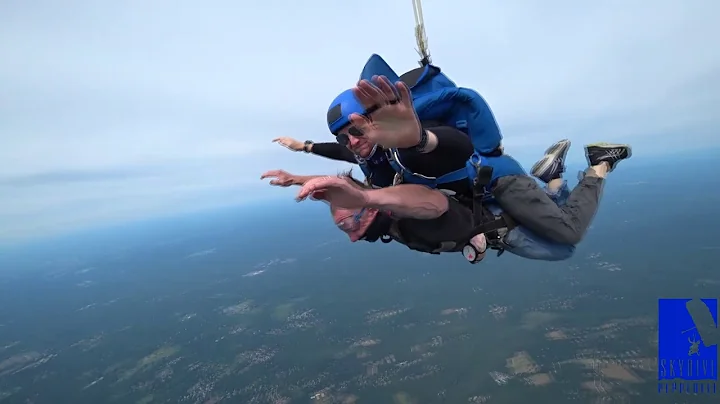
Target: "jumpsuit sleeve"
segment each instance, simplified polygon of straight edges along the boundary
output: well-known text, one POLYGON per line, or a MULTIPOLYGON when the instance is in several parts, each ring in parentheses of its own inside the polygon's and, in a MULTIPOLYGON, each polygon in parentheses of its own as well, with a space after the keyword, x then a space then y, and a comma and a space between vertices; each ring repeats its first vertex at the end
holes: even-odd
POLYGON ((474 148, 471 140, 469 136, 456 128, 444 126, 425 128, 435 134, 438 140, 436 148, 431 152, 426 154, 439 158, 446 159, 452 161, 462 161, 462 165, 473 154, 474 148))
POLYGON ((332 142, 326 143, 314 143, 312 147, 312 154, 313 154, 334 160, 343 161, 350 163, 357 164, 357 160, 354 154, 344 146, 338 143, 332 142))
POLYGON ((428 153, 421 153, 413 149, 402 149, 398 150, 399 156, 407 168, 419 174, 430 176, 439 176, 461 168, 465 166, 467 161, 475 151, 471 140, 465 133, 457 129, 450 127, 442 126, 426 128, 434 133, 438 140, 436 148, 432 151, 428 153))

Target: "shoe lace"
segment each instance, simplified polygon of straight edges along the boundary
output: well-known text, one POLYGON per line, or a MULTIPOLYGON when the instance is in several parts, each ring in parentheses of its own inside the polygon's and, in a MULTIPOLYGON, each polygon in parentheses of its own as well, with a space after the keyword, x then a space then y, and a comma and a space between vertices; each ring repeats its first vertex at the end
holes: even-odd
POLYGON ((620 158, 623 152, 623 150, 621 149, 612 149, 608 150, 608 156, 615 159, 620 158))

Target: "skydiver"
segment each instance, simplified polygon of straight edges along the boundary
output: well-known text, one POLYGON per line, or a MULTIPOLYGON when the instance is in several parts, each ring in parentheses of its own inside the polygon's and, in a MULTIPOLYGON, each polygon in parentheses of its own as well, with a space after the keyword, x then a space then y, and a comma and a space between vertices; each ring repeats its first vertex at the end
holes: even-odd
MULTIPOLYGON (((351 124, 350 115, 361 121, 367 110, 375 108, 375 104, 364 108, 359 101, 359 96, 369 102, 377 88, 375 84, 383 83, 387 91, 394 87, 387 77, 367 74, 365 71, 379 70, 393 77, 395 81, 412 82, 417 80, 423 68, 412 70, 399 78, 379 55, 372 55, 365 67, 363 74, 368 79, 360 81, 357 86, 338 95, 332 103, 328 111, 328 126, 331 132, 336 138, 336 142, 316 143, 309 141, 301 142, 289 137, 274 138, 273 141, 293 151, 303 151, 331 159, 359 165, 372 187, 385 187, 393 184, 397 171, 388 160, 388 151, 393 148, 397 148, 398 158, 406 171, 430 178, 440 178, 459 171, 464 171, 467 162, 475 150, 471 141, 467 134, 437 119, 423 119, 420 125, 427 134, 427 140, 421 139, 411 147, 393 144, 391 135, 384 143, 381 139, 372 139, 362 136, 357 125, 351 124)), ((470 190, 467 177, 443 183, 443 188, 470 197, 470 190)), ((491 133, 500 138, 499 129, 487 105, 485 104, 488 113, 483 123, 487 126, 488 138, 492 140, 491 133)), ((414 116, 408 84, 402 84, 407 92, 406 102, 396 105, 397 109, 414 116)), ((491 141, 493 149, 502 150, 498 139, 497 144, 491 141)), ((377 119, 376 114, 372 114, 373 119, 377 119)))
MULTIPOLYGON (((493 213, 496 225, 502 225, 503 220, 519 224, 531 232, 557 244, 574 246, 580 242, 596 213, 606 174, 614 169, 618 162, 631 156, 631 148, 626 145, 598 144, 585 147, 591 168, 568 196, 566 204, 559 207, 537 183, 534 179, 514 167, 517 163, 503 153, 498 143, 499 155, 482 157, 483 161, 498 161, 503 158, 509 159, 511 163, 493 167, 500 170, 486 187, 502 214, 493 213)), ((331 128, 341 144, 347 144, 355 153, 369 155, 378 145, 387 150, 394 148, 412 149, 418 145, 427 147, 433 137, 432 131, 424 129, 415 111, 408 87, 405 83, 398 81, 393 85, 384 77, 373 77, 372 82, 362 79, 356 87, 340 95, 333 104, 345 107, 344 115, 328 120, 331 128), (364 113, 353 112, 359 110, 364 113)), ((533 175, 547 183, 560 177, 565 168, 563 162, 570 142, 561 142, 532 168, 533 175)), ((443 183, 441 189, 450 189, 455 192, 454 198, 468 205, 468 200, 475 200, 474 191, 468 181, 455 181, 452 188, 443 183)), ((473 156, 476 150, 472 143, 465 142, 466 152, 461 154, 454 148, 454 156, 473 156)), ((451 133, 456 128, 446 128, 446 133, 451 133)), ((454 145, 458 147, 463 144, 458 140, 454 145)), ((503 230, 502 226, 493 230, 503 230)), ((409 164, 403 166, 410 169, 409 164)))
MULTIPOLYGON (((408 169, 428 177, 439 177, 460 170, 464 170, 468 159, 474 151, 470 138, 464 133, 454 128, 427 123, 422 126, 425 137, 421 146, 420 139, 414 139, 408 136, 400 137, 381 128, 381 132, 375 131, 376 137, 358 136, 349 133, 356 133, 363 118, 355 117, 357 124, 351 124, 349 114, 343 118, 347 122, 335 132, 337 143, 314 144, 308 141, 302 145, 304 150, 311 151, 329 158, 357 164, 360 161, 367 164, 366 174, 369 183, 376 187, 392 186, 396 172, 387 159, 385 149, 397 147, 403 163, 408 169)), ((407 85, 401 84, 396 91, 404 91, 409 102, 399 103, 389 109, 379 110, 372 114, 373 120, 392 126, 397 113, 414 115, 407 85)), ((353 99, 353 93, 366 93, 376 86, 363 79, 354 89, 345 91, 339 98, 353 99)), ((464 178, 445 184, 444 188, 459 194, 469 193, 468 181, 464 178)), ((273 140, 291 149, 299 146, 289 138, 279 138, 273 140)), ((405 129, 419 134, 421 130, 420 121, 412 121, 417 126, 410 126, 405 129)), ((393 86, 390 82, 384 80, 382 85, 393 86)))
MULTIPOLYGON (((335 224, 354 242, 361 240, 374 241, 382 237, 387 237, 416 250, 433 253, 462 251, 464 256, 472 263, 480 262, 485 256, 487 248, 509 252, 525 258, 549 261, 563 260, 571 257, 575 249, 575 245, 562 245, 545 239, 521 225, 511 222, 491 236, 481 233, 475 234, 476 224, 486 219, 489 212, 483 209, 475 211, 443 192, 415 184, 402 184, 379 189, 371 189, 367 185, 356 180, 347 172, 338 176, 293 176, 283 172, 272 172, 267 176, 275 178, 275 186, 302 185, 297 195, 298 202, 310 198, 329 202, 335 224)), ((603 161, 588 169, 585 175, 600 179, 605 178, 611 166, 608 162, 603 161)), ((587 146, 588 154, 592 163, 592 151, 595 146, 587 146)), ((543 163, 553 157, 551 153, 538 162, 543 163)), ((550 189, 548 193, 561 192, 564 185, 557 189, 550 189)), ((562 196, 557 199, 557 203, 563 204, 562 196)), ((497 210, 491 209, 495 215, 502 214, 497 210)))
MULTIPOLYGON (((383 217, 389 213, 404 215, 398 222, 396 231, 395 240, 401 242, 418 238, 427 243, 439 245, 444 241, 453 241, 472 230, 473 222, 477 223, 472 209, 463 204, 458 205, 454 197, 447 197, 448 214, 437 217, 419 217, 412 212, 387 210, 366 206, 353 210, 346 207, 343 203, 330 200, 333 219, 340 229, 347 233, 352 242, 360 240, 373 241, 378 239, 377 232, 383 233, 383 227, 387 225, 387 220, 383 217), (411 236, 412 232, 419 233, 411 236)), ((489 247, 499 251, 506 250, 523 258, 550 261, 564 260, 571 257, 575 250, 575 245, 554 243, 536 234, 525 227, 512 224, 510 228, 501 229, 489 247)), ((545 192, 553 202, 559 206, 564 206, 570 193, 567 183, 561 178, 564 167, 563 161, 570 145, 569 140, 561 140, 546 150, 546 154, 535 165, 536 171, 544 170, 540 180, 546 181, 545 192)), ((318 178, 333 178, 325 176, 300 176, 291 174, 281 170, 274 170, 263 174, 262 178, 272 178, 269 184, 284 187, 295 185, 303 186, 318 178)), ((488 243, 484 234, 473 235, 468 243, 473 246, 466 256, 471 262, 478 262, 484 258, 488 243)), ((412 186, 406 198, 419 198, 415 193, 420 192, 420 197, 425 195, 428 201, 421 199, 412 199, 421 203, 426 202, 430 206, 438 206, 437 195, 419 191, 413 191, 412 186)), ((339 176, 357 186, 367 188, 365 184, 359 183, 347 173, 339 176)), ((500 215, 502 211, 495 206, 485 206, 495 215, 500 215)), ((450 251, 455 251, 465 245, 455 245, 450 251)), ((315 199, 324 198, 321 192, 315 199)), ((408 210, 413 207, 400 204, 408 210)), ((409 189, 405 186, 396 189, 409 189)))

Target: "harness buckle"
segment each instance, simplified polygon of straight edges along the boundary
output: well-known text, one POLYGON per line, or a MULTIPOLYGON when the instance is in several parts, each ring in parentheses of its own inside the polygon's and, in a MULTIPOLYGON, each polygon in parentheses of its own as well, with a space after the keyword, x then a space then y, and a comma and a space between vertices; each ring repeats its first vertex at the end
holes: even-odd
POLYGON ((473 192, 476 197, 480 197, 484 195, 486 188, 492 181, 493 168, 488 166, 483 166, 478 163, 476 166, 476 175, 473 181, 473 192))

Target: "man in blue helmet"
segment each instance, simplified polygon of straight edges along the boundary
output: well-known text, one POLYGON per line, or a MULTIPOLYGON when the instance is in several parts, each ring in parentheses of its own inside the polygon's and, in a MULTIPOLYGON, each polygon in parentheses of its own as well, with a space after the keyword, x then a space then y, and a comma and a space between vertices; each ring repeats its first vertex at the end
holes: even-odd
MULTIPOLYGON (((508 222, 516 223, 551 242, 566 245, 577 245, 583 237, 597 210, 606 172, 611 171, 619 161, 629 158, 632 150, 626 145, 597 144, 586 147, 586 155, 592 167, 574 190, 570 193, 564 206, 558 206, 535 181, 524 172, 515 161, 501 153, 494 156, 483 155, 476 161, 456 162, 457 167, 477 169, 468 182, 469 174, 452 184, 423 184, 433 187, 451 191, 455 199, 470 207, 489 196, 493 198, 492 204, 502 210, 502 214, 486 215, 485 220, 494 224, 483 230, 497 239, 497 230, 505 228, 508 222), (502 163, 490 167, 489 174, 483 165, 485 161, 502 163)), ((459 139, 464 133, 454 128, 443 128, 444 137, 439 137, 437 128, 424 128, 416 113, 408 86, 404 82, 390 83, 385 77, 373 77, 372 82, 362 79, 357 86, 337 98, 328 114, 328 121, 331 129, 341 142, 352 142, 352 138, 361 138, 371 144, 377 144, 388 150, 409 150, 417 152, 418 161, 428 161, 431 153, 442 156, 438 147, 445 138, 459 139)), ((548 151, 548 155, 533 168, 533 174, 546 182, 558 178, 564 170, 563 160, 569 144, 560 142, 548 151)), ((417 183, 429 177, 431 183, 443 174, 430 175, 415 170, 411 177, 403 176, 403 183, 417 183)), ((464 153, 458 152, 462 144, 458 139, 454 156, 476 156, 476 148, 470 143, 464 153)), ((409 164, 405 163, 403 168, 411 171, 409 164)))
MULTIPOLYGON (((375 110, 375 105, 366 109, 359 100, 358 95, 374 91, 371 82, 380 83, 388 90, 393 86, 386 76, 370 75, 374 71, 383 71, 398 81, 401 80, 378 55, 372 55, 361 76, 368 79, 361 80, 357 87, 345 91, 336 97, 331 104, 327 114, 328 128, 336 138, 336 142, 320 143, 309 141, 301 142, 289 137, 280 137, 272 140, 293 151, 302 151, 328 158, 360 165, 368 183, 375 187, 383 187, 392 185, 399 170, 404 169, 425 178, 441 178, 454 173, 461 173, 463 178, 451 179, 443 184, 443 188, 462 194, 470 194, 469 182, 463 176, 466 170, 466 163, 473 153, 473 144, 467 134, 436 119, 422 119, 421 126, 427 130, 428 142, 421 149, 417 147, 395 147, 390 143, 382 144, 360 134, 357 125, 352 125, 349 118, 352 113, 367 115, 375 110), (388 160, 391 149, 396 154, 396 159, 388 160)), ((397 105, 400 109, 406 112, 407 117, 415 115, 413 108, 408 86, 403 84, 407 92, 408 106, 397 105)), ((402 81, 416 81, 418 68, 403 75, 402 81)), ((490 113, 491 121, 498 130, 490 113)))
MULTIPOLYGON (((346 146, 346 150, 351 150, 364 172, 367 182, 376 187, 392 186, 397 172, 388 159, 388 150, 395 149, 404 165, 420 175, 432 178, 465 169, 466 163, 472 154, 473 147, 470 139, 462 132, 452 127, 436 125, 430 122, 420 123, 415 114, 409 89, 407 85, 401 82, 394 86, 386 77, 376 76, 373 81, 361 80, 357 86, 342 93, 333 101, 327 115, 329 129, 336 137, 338 145, 346 146), (388 100, 392 108, 380 108, 374 105, 366 108, 362 102, 369 102, 367 97, 376 97, 381 88, 385 91, 396 93, 393 100, 388 100), (373 131, 370 136, 363 136, 369 130, 373 131)), ((467 194, 469 190, 467 181, 460 179, 446 183, 444 188, 459 194, 467 194)))

